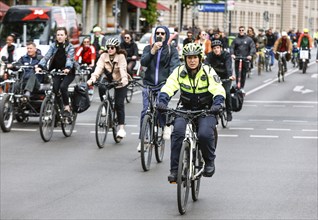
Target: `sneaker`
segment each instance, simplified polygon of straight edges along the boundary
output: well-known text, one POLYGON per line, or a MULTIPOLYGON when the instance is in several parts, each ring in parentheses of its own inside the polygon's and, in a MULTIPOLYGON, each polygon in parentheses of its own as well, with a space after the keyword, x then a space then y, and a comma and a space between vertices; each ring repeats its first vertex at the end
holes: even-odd
POLYGON ((140 152, 141 150, 141 143, 139 143, 137 147, 137 151, 140 152))
POLYGON ((117 137, 122 138, 126 137, 126 131, 123 129, 119 129, 117 132, 117 137))
POLYGON ((170 183, 175 182, 177 182, 177 177, 178 171, 176 170, 171 170, 170 173, 169 177, 168 175, 168 180, 170 183))
POLYGON ((163 132, 163 139, 166 140, 170 140, 171 133, 171 129, 170 126, 165 126, 163 132))
POLYGON ((106 110, 104 106, 102 109, 101 116, 105 117, 106 115, 106 110))
POLYGON ((203 176, 208 177, 212 177, 215 172, 215 168, 214 161, 209 161, 211 162, 207 162, 205 165, 204 169, 203 176))

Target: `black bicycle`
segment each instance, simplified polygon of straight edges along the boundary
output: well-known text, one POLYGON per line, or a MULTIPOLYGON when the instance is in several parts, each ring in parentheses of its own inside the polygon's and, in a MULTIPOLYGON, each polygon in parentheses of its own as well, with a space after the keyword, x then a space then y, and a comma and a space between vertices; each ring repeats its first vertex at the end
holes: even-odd
MULTIPOLYGON (((167 109, 167 114, 171 117, 181 117, 185 119, 187 123, 186 128, 185 137, 183 141, 179 157, 177 180, 177 197, 178 209, 181 214, 185 214, 187 209, 187 205, 190 189, 191 188, 192 201, 197 201, 199 195, 201 178, 203 174, 205 163, 203 159, 201 150, 200 149, 197 134, 197 119, 200 117, 204 117, 211 114, 210 110, 201 110, 193 111, 189 110, 173 109, 167 109)), ((213 129, 214 137, 214 143, 216 147, 218 138, 218 133, 216 127, 213 129)))
MULTIPOLYGON (((71 115, 67 117, 63 117, 64 109, 62 98, 60 92, 56 95, 53 91, 53 76, 58 75, 65 75, 64 71, 58 70, 53 70, 49 72, 45 72, 48 74, 48 79, 50 82, 50 88, 45 91, 46 96, 42 103, 40 112, 39 121, 40 134, 43 141, 48 142, 52 138, 54 127, 61 126, 64 136, 69 137, 72 135, 77 117, 77 113, 73 109, 72 105, 70 105, 71 111, 71 115)), ((72 103, 74 92, 74 87, 69 87, 69 103, 72 103)))
POLYGON ((117 136, 118 121, 115 109, 115 105, 114 94, 111 93, 111 89, 113 91, 116 86, 120 85, 120 83, 116 81, 110 82, 105 81, 107 82, 96 82, 95 85, 100 86, 105 86, 106 88, 106 92, 104 96, 103 94, 103 101, 98 108, 96 117, 95 128, 95 135, 97 146, 102 149, 105 145, 106 140, 109 129, 112 128, 113 137, 115 142, 118 143, 120 142, 122 138, 118 137, 117 136))
POLYGON ((145 86, 138 84, 146 89, 148 94, 148 101, 149 103, 148 108, 142 122, 140 137, 140 142, 141 150, 140 148, 141 160, 141 164, 144 171, 148 171, 150 168, 152 157, 153 147, 155 151, 155 156, 158 163, 162 162, 164 154, 165 146, 165 141, 163 138, 163 128, 160 124, 158 116, 158 112, 156 109, 156 102, 158 94, 164 82, 160 84, 155 86, 145 86))
POLYGON ((136 75, 137 76, 132 76, 128 74, 128 80, 129 82, 127 88, 127 93, 125 98, 127 103, 130 103, 132 100, 133 95, 137 90, 139 86, 140 88, 138 81, 140 81, 142 78, 141 77, 136 75))
POLYGON ((286 61, 285 55, 287 54, 286 50, 285 52, 277 52, 278 56, 278 72, 277 76, 278 78, 278 82, 280 82, 280 78, 282 78, 283 83, 284 81, 284 77, 285 71, 283 63, 285 59, 285 63, 286 61))

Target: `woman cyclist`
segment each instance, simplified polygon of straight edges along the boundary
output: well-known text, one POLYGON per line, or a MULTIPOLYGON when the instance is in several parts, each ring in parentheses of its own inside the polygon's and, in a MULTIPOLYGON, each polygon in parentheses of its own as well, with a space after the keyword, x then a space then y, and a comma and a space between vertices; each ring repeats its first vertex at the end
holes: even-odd
MULTIPOLYGON (((75 56, 75 60, 78 61, 81 57, 81 64, 86 64, 93 69, 95 65, 96 57, 96 52, 95 48, 90 42, 90 37, 85 37, 81 45, 76 51, 75 56)), ((88 92, 90 95, 94 93, 93 92, 94 87, 92 86, 90 86, 88 92)), ((88 78, 90 78, 91 74, 89 74, 88 78)))
POLYGON ((49 71, 54 70, 59 70, 63 71, 66 75, 57 75, 53 76, 53 91, 56 95, 60 90, 62 98, 64 107, 64 111, 63 113, 64 117, 69 117, 71 113, 69 102, 68 87, 75 77, 74 58, 74 48, 72 44, 68 41, 67 36, 67 31, 65 27, 58 27, 56 31, 56 41, 50 45, 50 47, 48 51, 38 64, 38 68, 36 68, 36 72, 40 72, 42 69, 46 69, 47 64, 50 59, 50 61, 48 69, 49 71))
POLYGON ((124 41, 120 44, 120 48, 125 50, 127 54, 127 69, 128 73, 132 76, 133 74, 133 70, 136 64, 136 62, 138 54, 138 49, 137 44, 133 41, 132 36, 130 33, 126 32, 124 35, 124 41))
MULTIPOLYGON (((105 48, 107 49, 107 52, 101 54, 96 66, 94 73, 92 73, 91 78, 86 82, 89 86, 93 84, 104 72, 108 81, 117 81, 122 83, 115 88, 115 108, 117 115, 119 127, 117 134, 118 137, 123 138, 127 135, 124 128, 125 120, 125 110, 124 101, 126 96, 127 90, 128 79, 127 70, 127 64, 125 56, 125 51, 119 48, 120 44, 118 39, 114 38, 109 38, 106 42, 105 48)), ((105 90, 99 89, 100 97, 105 94, 105 90)))

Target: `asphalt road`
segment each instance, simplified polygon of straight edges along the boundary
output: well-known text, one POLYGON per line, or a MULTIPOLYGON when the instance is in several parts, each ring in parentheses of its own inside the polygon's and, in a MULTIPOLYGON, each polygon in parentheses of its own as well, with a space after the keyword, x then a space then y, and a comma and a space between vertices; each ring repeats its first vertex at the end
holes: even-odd
POLYGON ((96 112, 99 102, 97 94, 89 110, 79 115, 74 134, 66 139, 60 130, 56 130, 51 141, 45 144, 41 139, 38 127, 38 118, 32 118, 26 123, 14 123, 12 131, 6 134, 0 131, 1 159, 1 202, 0 207, 1 219, 318 219, 317 187, 317 132, 317 92, 318 64, 312 62, 304 75, 290 65, 284 82, 278 83, 276 77, 277 66, 270 72, 261 75, 253 74, 247 80, 245 89, 246 95, 242 111, 233 114, 233 120, 225 130, 219 126, 219 141, 217 150, 216 173, 212 178, 203 178, 198 202, 189 201, 187 213, 182 216, 177 212, 177 186, 168 183, 170 144, 168 142, 164 161, 160 164, 153 162, 150 172, 142 172, 139 153, 135 150, 138 143, 139 119, 141 107, 140 93, 134 96, 132 103, 126 105, 126 123, 127 137, 119 144, 115 144, 111 135, 108 136, 107 145, 104 149, 99 149, 95 143, 94 126, 96 112))

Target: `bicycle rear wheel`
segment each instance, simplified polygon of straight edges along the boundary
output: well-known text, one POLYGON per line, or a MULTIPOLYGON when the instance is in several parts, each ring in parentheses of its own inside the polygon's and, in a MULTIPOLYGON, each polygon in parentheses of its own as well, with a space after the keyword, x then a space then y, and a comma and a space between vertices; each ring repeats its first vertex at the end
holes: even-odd
POLYGON ((162 162, 163 161, 165 146, 165 140, 163 138, 163 127, 160 127, 159 122, 155 125, 154 132, 155 132, 154 136, 156 140, 155 145, 155 156, 158 163, 162 162))
POLYGON ((225 110, 221 111, 223 112, 219 112, 221 113, 219 114, 221 119, 221 123, 223 128, 226 128, 228 123, 227 118, 227 114, 225 110))
POLYGON ((50 98, 51 97, 46 97, 43 101, 41 105, 40 115, 39 118, 39 122, 40 134, 43 141, 46 142, 50 141, 51 138, 53 134, 54 127, 56 116, 56 112, 54 106, 54 104, 50 98))
POLYGON ((14 118, 14 108, 13 104, 10 100, 10 95, 6 94, 4 95, 3 96, 1 101, 0 99, 0 125, 3 132, 8 132, 11 130, 14 118))
POLYGON ((99 105, 96 117, 95 128, 95 137, 97 145, 99 148, 103 148, 107 138, 107 136, 109 129, 109 123, 110 117, 109 108, 109 104, 107 101, 99 105))
POLYGON ((152 150, 153 146, 152 141, 153 143, 153 137, 152 124, 150 115, 145 115, 143 121, 141 129, 141 137, 140 141, 141 147, 140 151, 141 155, 141 161, 142 167, 144 171, 148 171, 150 168, 152 156, 152 150))
POLYGON ((189 191, 191 183, 190 177, 189 174, 190 169, 189 168, 190 165, 189 156, 190 143, 188 141, 184 141, 180 152, 178 169, 177 184, 177 193, 178 209, 180 214, 185 214, 187 208, 187 204, 189 195, 189 191))
MULTIPOLYGON (((72 134, 75 126, 77 115, 77 113, 73 111, 72 105, 70 105, 70 107, 71 113, 70 118, 64 118, 61 124, 62 128, 62 131, 65 137, 70 137, 72 134)), ((70 102, 71 103, 72 103, 71 99, 70 102)))
MULTIPOLYGON (((195 150, 193 153, 193 170, 195 176, 203 167, 202 157, 201 152, 199 149, 198 142, 195 150)), ((192 199, 193 201, 197 201, 198 199, 200 187, 201 175, 195 179, 191 181, 191 189, 192 199)))

